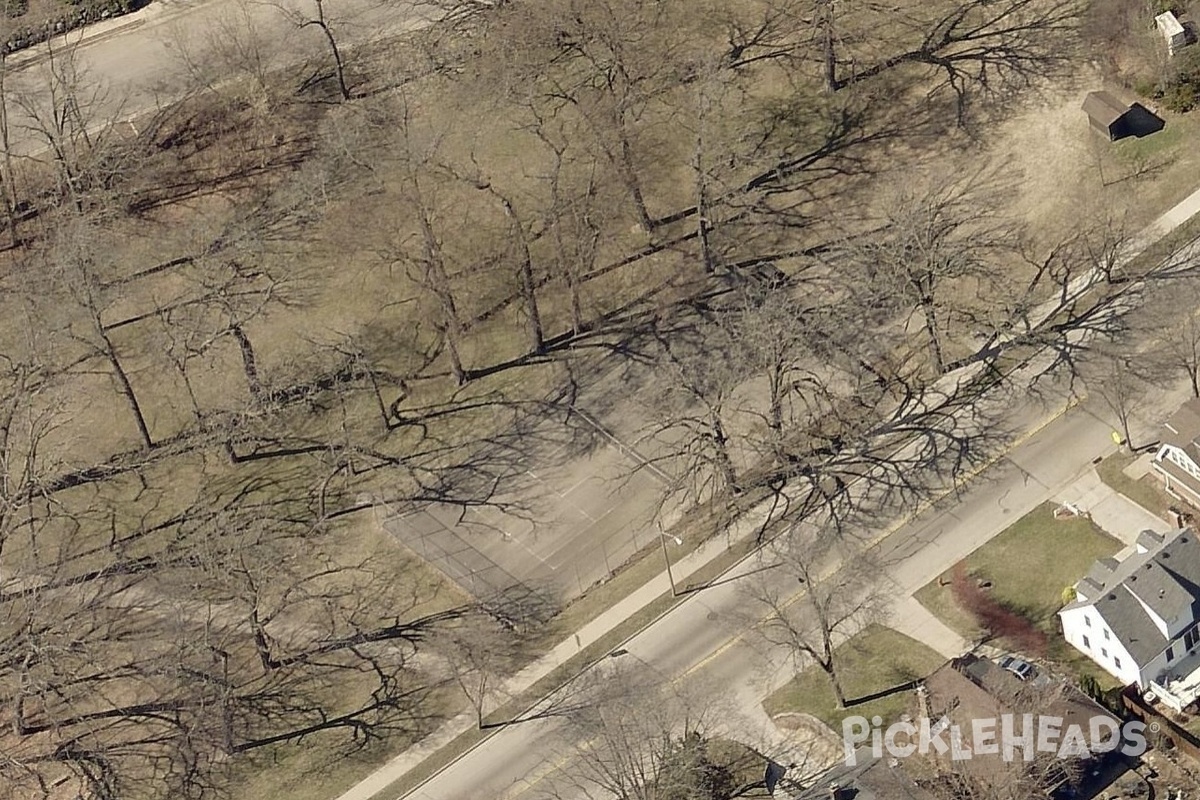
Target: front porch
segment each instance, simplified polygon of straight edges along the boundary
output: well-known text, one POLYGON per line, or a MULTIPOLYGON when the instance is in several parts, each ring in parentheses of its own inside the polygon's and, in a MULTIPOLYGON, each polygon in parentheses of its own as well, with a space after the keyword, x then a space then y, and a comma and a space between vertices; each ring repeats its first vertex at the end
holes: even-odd
POLYGON ((1200 508, 1200 481, 1185 472, 1182 468, 1163 457, 1167 447, 1165 445, 1154 457, 1150 464, 1151 470, 1157 477, 1166 493, 1172 497, 1196 508, 1200 508))

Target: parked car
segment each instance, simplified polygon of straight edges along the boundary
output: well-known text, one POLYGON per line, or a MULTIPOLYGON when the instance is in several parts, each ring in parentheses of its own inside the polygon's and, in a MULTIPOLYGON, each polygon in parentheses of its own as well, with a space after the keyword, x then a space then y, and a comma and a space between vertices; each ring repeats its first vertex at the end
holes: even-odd
POLYGON ((1003 669, 1009 672, 1021 681, 1028 681, 1036 675, 1036 670, 1034 666, 1028 662, 1012 655, 1006 655, 997 659, 996 664, 1003 669))

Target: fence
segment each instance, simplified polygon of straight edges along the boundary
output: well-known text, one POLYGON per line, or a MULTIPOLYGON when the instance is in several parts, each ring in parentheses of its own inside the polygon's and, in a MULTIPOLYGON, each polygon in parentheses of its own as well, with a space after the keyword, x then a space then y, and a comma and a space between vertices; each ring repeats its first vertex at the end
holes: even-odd
MULTIPOLYGON (((1153 725, 1158 724, 1157 735, 1167 738, 1180 752, 1200 763, 1200 738, 1158 711, 1144 700, 1137 686, 1132 685, 1125 688, 1121 694, 1121 702, 1124 709, 1130 714, 1145 722, 1149 729, 1148 733, 1154 730, 1153 725)), ((1153 746, 1154 740, 1152 732, 1148 740, 1153 746)))

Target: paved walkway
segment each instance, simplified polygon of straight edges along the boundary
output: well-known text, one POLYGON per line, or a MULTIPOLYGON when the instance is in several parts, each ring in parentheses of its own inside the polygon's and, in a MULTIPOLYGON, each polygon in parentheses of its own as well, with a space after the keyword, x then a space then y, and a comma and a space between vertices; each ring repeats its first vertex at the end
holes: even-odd
POLYGON ((1172 528, 1168 521, 1157 516, 1105 484, 1094 469, 1089 470, 1053 497, 1056 502, 1070 505, 1089 515, 1093 522, 1103 530, 1127 545, 1132 545, 1140 532, 1147 529, 1159 532, 1168 532, 1172 528))
POLYGON ((947 659, 955 658, 972 649, 973 643, 969 642, 931 613, 914 597, 910 595, 895 602, 892 606, 888 626, 930 647, 947 659))

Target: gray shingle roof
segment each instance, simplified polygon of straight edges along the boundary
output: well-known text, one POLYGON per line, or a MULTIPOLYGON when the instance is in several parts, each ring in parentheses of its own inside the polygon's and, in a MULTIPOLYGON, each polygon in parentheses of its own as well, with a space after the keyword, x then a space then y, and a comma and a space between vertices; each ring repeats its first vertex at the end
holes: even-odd
MULTIPOLYGON (((1152 546, 1146 553, 1134 553, 1117 565, 1096 562, 1085 578, 1100 587, 1100 592, 1067 608, 1093 604, 1113 632, 1139 664, 1146 663, 1164 649, 1169 642, 1147 612, 1147 607, 1168 623, 1183 614, 1192 620, 1200 608, 1200 541, 1194 531, 1184 528, 1162 536, 1142 534, 1139 544, 1152 546)), ((1083 584, 1086 593, 1090 586, 1083 584)))
POLYGON ((1166 433, 1164 441, 1179 447, 1195 457, 1195 443, 1200 437, 1200 398, 1193 398, 1182 404, 1179 408, 1165 423, 1166 433))

